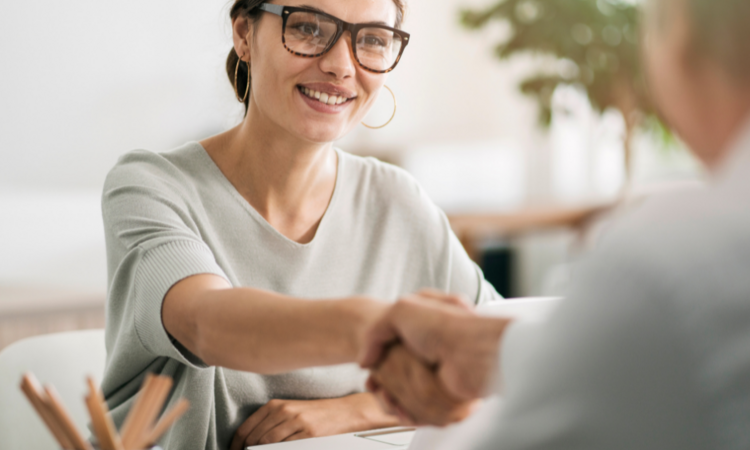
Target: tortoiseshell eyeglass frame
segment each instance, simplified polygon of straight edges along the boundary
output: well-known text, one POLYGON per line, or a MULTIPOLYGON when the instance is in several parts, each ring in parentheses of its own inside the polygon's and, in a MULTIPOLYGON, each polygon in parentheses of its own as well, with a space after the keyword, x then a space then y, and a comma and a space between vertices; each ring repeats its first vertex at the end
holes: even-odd
POLYGON ((347 22, 324 12, 308 8, 286 6, 267 3, 263 3, 256 7, 263 11, 277 15, 282 18, 282 42, 286 50, 297 56, 311 58, 318 57, 328 52, 338 41, 345 31, 349 31, 352 39, 352 49, 356 61, 362 68, 370 72, 381 74, 391 72, 397 65, 410 39, 410 34, 401 30, 381 24, 355 24, 347 22), (297 52, 289 48, 286 43, 285 34, 288 17, 295 12, 305 12, 320 15, 328 18, 337 25, 337 31, 333 39, 322 52, 310 55, 297 52), (390 68, 383 70, 378 70, 370 68, 365 65, 359 60, 356 50, 356 37, 360 29, 365 28, 379 28, 391 31, 402 39, 402 44, 398 55, 390 68))

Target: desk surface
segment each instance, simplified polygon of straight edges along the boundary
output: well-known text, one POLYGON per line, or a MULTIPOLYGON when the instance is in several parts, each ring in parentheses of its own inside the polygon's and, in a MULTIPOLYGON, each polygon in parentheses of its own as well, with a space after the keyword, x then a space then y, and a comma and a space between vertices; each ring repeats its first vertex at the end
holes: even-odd
MULTIPOLYGON (((361 432, 307 439, 281 443, 247 447, 246 450, 402 450, 407 449, 415 433, 414 429, 406 430, 401 427, 397 427, 393 429, 393 436, 401 436, 401 439, 388 439, 378 440, 378 436, 372 436, 368 438, 362 437, 357 435, 367 434, 371 432, 361 432)), ((372 430, 377 432, 382 430, 372 430)))

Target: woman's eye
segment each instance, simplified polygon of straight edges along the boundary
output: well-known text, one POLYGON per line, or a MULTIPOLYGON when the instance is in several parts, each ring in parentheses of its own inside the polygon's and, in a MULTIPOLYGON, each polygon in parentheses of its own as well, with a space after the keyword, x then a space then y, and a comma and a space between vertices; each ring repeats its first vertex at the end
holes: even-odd
POLYGON ((301 23, 294 26, 296 31, 303 35, 309 36, 311 37, 318 36, 320 32, 320 28, 316 25, 311 23, 301 23))
POLYGON ((372 47, 384 47, 387 45, 386 44, 385 40, 379 37, 375 36, 364 36, 360 43, 364 44, 365 46, 372 47))

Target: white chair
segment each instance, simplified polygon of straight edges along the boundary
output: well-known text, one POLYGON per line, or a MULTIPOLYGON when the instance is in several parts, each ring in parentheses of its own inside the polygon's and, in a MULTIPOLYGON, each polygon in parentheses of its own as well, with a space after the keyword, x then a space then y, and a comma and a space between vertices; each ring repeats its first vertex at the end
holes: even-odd
POLYGON ((104 330, 88 330, 45 335, 29 338, 16 342, 0 352, 0 450, 59 450, 58 446, 19 388, 22 375, 28 371, 33 372, 42 384, 52 384, 59 392, 67 408, 79 429, 85 437, 89 437, 88 424, 88 414, 83 400, 86 392, 86 376, 92 375, 99 383, 103 374, 106 357, 104 338, 104 330))

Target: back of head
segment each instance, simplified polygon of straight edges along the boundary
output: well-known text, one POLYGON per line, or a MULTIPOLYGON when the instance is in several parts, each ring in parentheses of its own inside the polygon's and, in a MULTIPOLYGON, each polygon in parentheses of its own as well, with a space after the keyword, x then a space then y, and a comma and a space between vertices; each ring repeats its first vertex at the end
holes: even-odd
POLYGON ((750 0, 650 0, 647 15, 645 57, 651 93, 664 118, 700 160, 710 168, 717 167, 724 159, 738 133, 742 131, 750 113, 750 0))
POLYGON ((692 24, 692 48, 696 56, 709 59, 720 65, 725 72, 741 84, 750 84, 750 0, 681 0, 686 2, 692 24))

